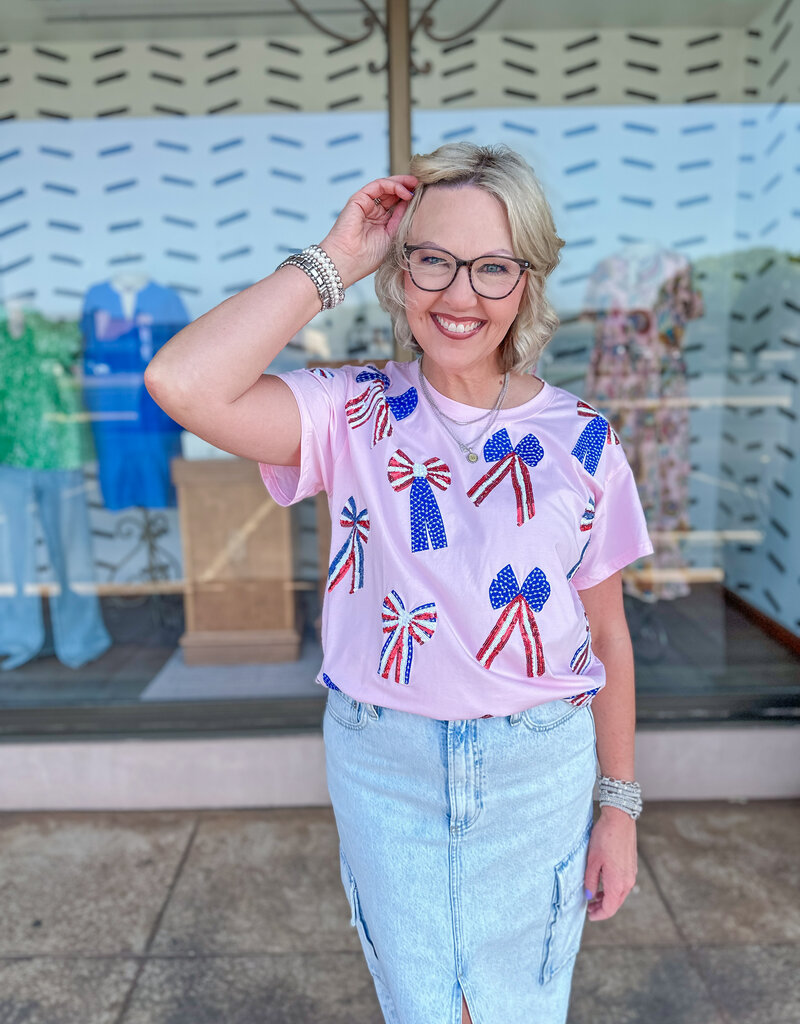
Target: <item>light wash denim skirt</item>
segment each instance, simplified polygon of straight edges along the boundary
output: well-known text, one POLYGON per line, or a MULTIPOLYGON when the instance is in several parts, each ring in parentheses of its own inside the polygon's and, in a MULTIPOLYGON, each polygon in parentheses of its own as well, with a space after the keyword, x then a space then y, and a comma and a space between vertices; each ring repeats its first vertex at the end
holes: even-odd
POLYGON ((379 707, 329 689, 323 725, 328 785, 339 835, 342 881, 386 1024, 461 1024, 463 991, 474 1024, 562 1024, 566 1021, 572 972, 585 918, 584 870, 592 820, 592 798, 596 772, 596 746, 592 711, 557 700, 510 716, 447 721, 379 707))

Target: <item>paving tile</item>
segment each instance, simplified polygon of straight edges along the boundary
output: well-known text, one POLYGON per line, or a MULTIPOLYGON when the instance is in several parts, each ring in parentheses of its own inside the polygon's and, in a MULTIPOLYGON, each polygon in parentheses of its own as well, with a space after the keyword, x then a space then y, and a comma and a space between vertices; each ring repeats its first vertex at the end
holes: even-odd
POLYGON ((762 801, 742 805, 714 803, 650 805, 639 823, 639 846, 685 939, 694 945, 792 943, 800 941, 800 859, 797 855, 800 830, 800 801, 762 801))
POLYGON ((0 1020, 5 1024, 115 1024, 137 969, 137 961, 121 959, 30 958, 18 960, 0 960, 0 1020))
POLYGON ((0 955, 141 953, 160 910, 193 828, 194 816, 180 813, 128 814, 8 814, 0 814, 0 955))
POLYGON ((701 979, 691 965, 687 952, 681 949, 634 949, 607 948, 583 950, 579 955, 574 974, 568 1024, 725 1024, 723 1017, 717 1011, 701 979))
POLYGON ((330 953, 326 954, 153 959, 148 961, 140 977, 129 1006, 119 1024, 383 1024, 383 1018, 372 981, 362 954, 330 953))
POLYGON ((360 948, 355 930, 350 927, 350 911, 340 878, 338 837, 331 808, 303 808, 204 814, 194 842, 152 946, 152 953, 170 954, 323 952, 328 951, 359 952, 360 948))
POLYGON ((739 947, 711 947, 693 951, 697 967, 702 973, 712 997, 725 1013, 730 1024, 796 1024, 800 1019, 800 946, 743 946, 739 947))
POLYGON ((595 922, 586 920, 582 942, 584 949, 600 946, 683 946, 683 941, 677 931, 659 894, 647 865, 640 858, 636 885, 614 917, 607 920, 595 922))

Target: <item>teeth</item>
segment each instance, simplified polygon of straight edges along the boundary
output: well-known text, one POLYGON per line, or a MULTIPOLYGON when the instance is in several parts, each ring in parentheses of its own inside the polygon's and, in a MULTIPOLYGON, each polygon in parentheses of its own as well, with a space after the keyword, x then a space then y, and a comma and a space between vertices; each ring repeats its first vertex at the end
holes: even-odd
POLYGON ((456 323, 451 321, 447 321, 437 315, 435 318, 442 327, 452 333, 465 333, 474 330, 480 326, 481 321, 475 321, 467 323, 456 323))

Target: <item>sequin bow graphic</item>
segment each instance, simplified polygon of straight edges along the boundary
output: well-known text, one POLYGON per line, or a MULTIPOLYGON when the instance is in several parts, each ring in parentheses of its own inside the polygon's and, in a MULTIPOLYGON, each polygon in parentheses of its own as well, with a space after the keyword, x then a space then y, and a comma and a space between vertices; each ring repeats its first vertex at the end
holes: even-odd
POLYGON ((578 674, 584 674, 588 668, 592 659, 590 624, 584 612, 585 634, 581 643, 573 655, 570 662, 570 667, 572 672, 578 674))
POLYGON ((489 595, 492 608, 503 610, 476 657, 480 664, 488 668, 510 639, 516 627, 519 627, 525 651, 527 676, 531 677, 544 674, 545 669, 544 656, 540 634, 533 613, 541 611, 549 597, 551 589, 544 572, 536 566, 520 586, 510 563, 502 569, 490 584, 489 595))
POLYGON ((410 611, 406 610, 404 603, 396 591, 392 590, 383 601, 383 632, 388 635, 381 652, 379 670, 382 677, 388 679, 392 673, 395 683, 409 684, 413 653, 413 642, 421 645, 433 637, 437 621, 436 605, 432 602, 420 605, 410 611))
MULTIPOLYGON (((591 632, 588 618, 584 612, 585 634, 584 639, 573 655, 570 664, 572 672, 578 674, 584 674, 592 663, 591 632)), ((581 707, 591 702, 594 696, 598 693, 600 688, 596 687, 564 699, 569 703, 577 707, 581 707)))
POLYGON ((620 439, 607 420, 586 402, 578 399, 577 408, 579 417, 586 418, 590 421, 582 431, 571 453, 582 463, 591 475, 595 473, 606 444, 620 444, 620 439))
POLYGON ((567 574, 567 579, 571 580, 580 567, 591 539, 591 531, 593 526, 595 514, 595 501, 594 497, 590 495, 580 521, 579 527, 579 531, 587 536, 582 548, 578 561, 572 567, 567 574))
POLYGON ((504 427, 492 435, 486 442, 483 449, 484 459, 496 464, 473 485, 467 493, 477 507, 507 475, 511 475, 516 501, 517 525, 521 526, 532 519, 535 513, 534 497, 529 467, 536 466, 545 453, 535 434, 526 434, 514 448, 507 431, 504 427))
POLYGON ((347 573, 351 572, 350 593, 362 588, 364 583, 364 545, 367 541, 370 528, 369 514, 366 508, 358 512, 354 496, 351 496, 341 511, 340 525, 349 530, 348 536, 331 563, 328 572, 328 588, 329 592, 346 577, 347 573))
POLYGON ((430 547, 437 549, 447 547, 447 539, 443 520, 432 487, 444 491, 451 485, 451 469, 438 457, 429 458, 422 463, 416 463, 402 450, 398 449, 392 456, 388 465, 388 480, 397 493, 410 487, 411 550, 415 552, 426 550, 430 547))
POLYGON ((345 408, 348 422, 351 428, 355 429, 368 423, 374 418, 371 447, 375 446, 377 442, 393 433, 392 416, 398 420, 404 419, 415 410, 418 400, 416 388, 412 387, 399 396, 388 396, 384 394, 391 382, 389 377, 371 365, 356 376, 356 383, 369 382, 365 390, 359 395, 347 401, 345 408))
POLYGON ((565 699, 569 703, 577 707, 581 707, 587 704, 589 704, 599 691, 600 687, 597 687, 565 699))
POLYGON ((579 526, 580 532, 587 532, 591 530, 593 525, 595 513, 595 507, 596 503, 593 495, 589 495, 587 501, 579 526))

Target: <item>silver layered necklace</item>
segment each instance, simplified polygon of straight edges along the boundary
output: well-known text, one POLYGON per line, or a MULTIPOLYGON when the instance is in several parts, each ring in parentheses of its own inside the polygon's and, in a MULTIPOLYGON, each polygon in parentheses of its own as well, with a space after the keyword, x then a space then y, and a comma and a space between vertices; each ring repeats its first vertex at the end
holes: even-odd
POLYGON ((420 387, 425 398, 444 428, 460 449, 470 463, 476 463, 480 456, 473 450, 489 431, 494 423, 500 411, 508 389, 510 375, 506 371, 503 383, 494 406, 479 417, 467 420, 457 420, 444 413, 436 404, 429 390, 428 384, 422 369, 422 356, 418 362, 420 387), (458 438, 449 425, 451 423, 457 426, 466 426, 481 422, 488 419, 488 423, 483 427, 479 435, 470 442, 463 442, 458 438))

